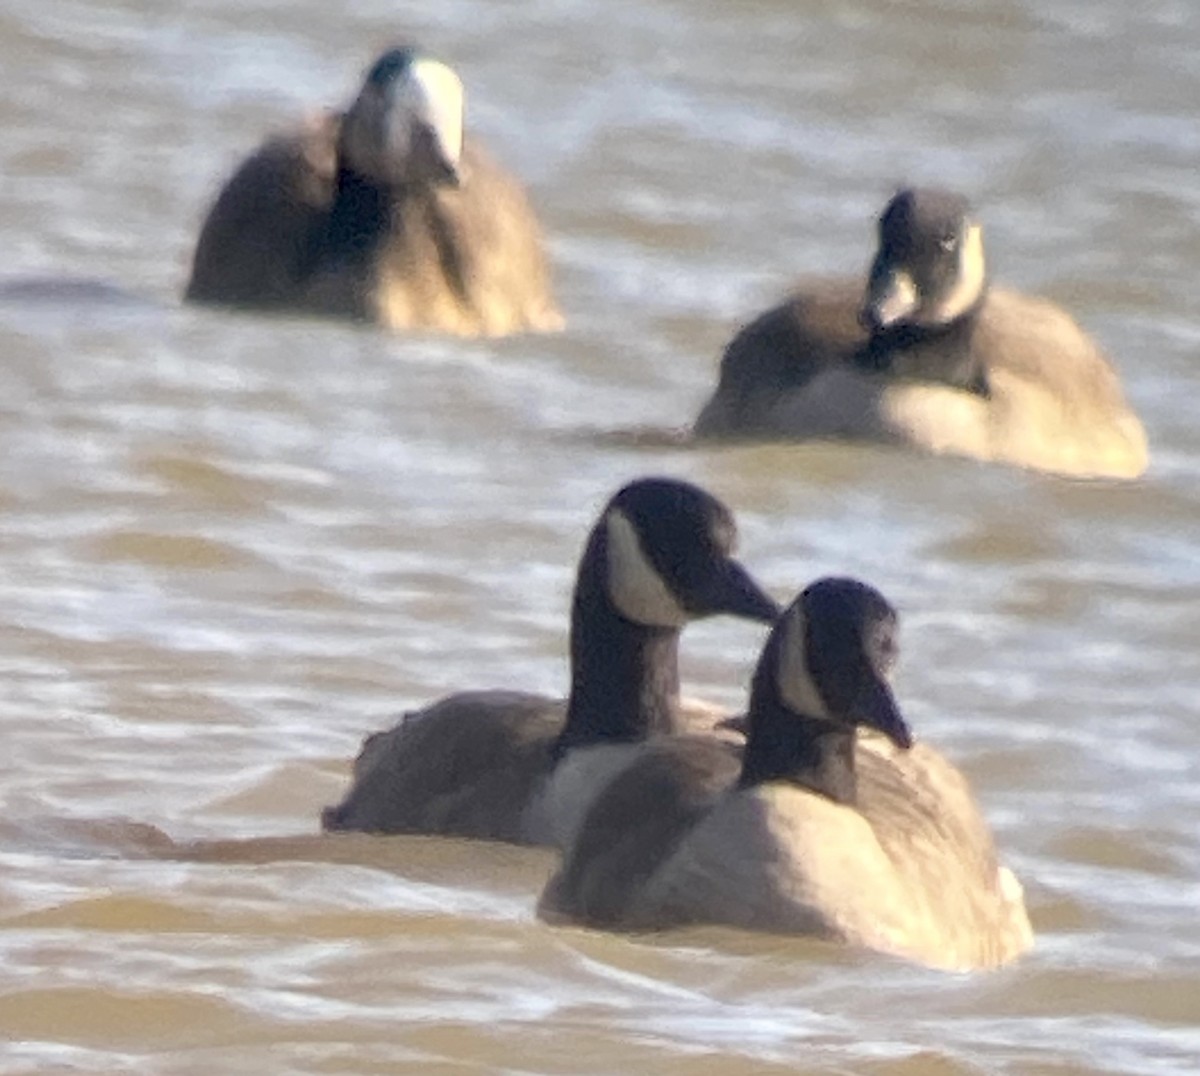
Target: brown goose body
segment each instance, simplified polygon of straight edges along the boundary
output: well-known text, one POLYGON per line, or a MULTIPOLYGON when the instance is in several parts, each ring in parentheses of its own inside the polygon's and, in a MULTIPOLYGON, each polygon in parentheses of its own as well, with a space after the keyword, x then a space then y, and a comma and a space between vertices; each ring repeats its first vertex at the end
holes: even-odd
POLYGON ((678 644, 684 626, 698 617, 722 613, 763 621, 772 619, 778 608, 731 555, 736 532, 729 509, 698 488, 669 479, 642 479, 625 487, 610 500, 588 539, 579 564, 571 617, 571 694, 566 700, 508 691, 461 691, 411 714, 392 729, 367 738, 354 768, 352 785, 342 802, 322 813, 324 829, 393 833, 426 833, 558 846, 569 840, 592 799, 648 739, 709 730, 717 736, 721 712, 679 696, 678 644))
POLYGON ((357 101, 347 113, 325 113, 267 141, 237 168, 210 209, 197 242, 185 297, 191 301, 355 319, 399 331, 439 332, 465 336, 498 336, 527 331, 556 331, 564 324, 554 298, 542 231, 521 183, 469 135, 454 160, 454 182, 413 169, 400 175, 385 169, 384 148, 367 140, 382 138, 376 126, 357 123, 350 138, 345 127, 362 107, 357 101))
POLYGON ((718 386, 694 425, 696 437, 726 439, 845 439, 884 443, 1082 477, 1136 477, 1149 465, 1145 431, 1126 401, 1117 374, 1106 356, 1066 311, 1047 300, 1006 289, 986 288, 979 228, 964 217, 964 252, 948 256, 960 262, 979 259, 974 269, 959 266, 935 285, 945 290, 949 308, 926 298, 927 318, 918 306, 884 325, 863 325, 884 253, 879 253, 869 279, 813 280, 742 329, 724 350, 718 386))
MULTIPOLYGON (((526 844, 560 845, 574 831, 594 796, 633 756, 629 745, 587 748, 571 753, 569 765, 557 758, 556 747, 566 725, 568 699, 497 690, 460 692, 404 716, 393 728, 368 736, 354 764, 352 787, 341 803, 323 812, 323 828, 384 833, 424 833, 526 844)), ((720 726, 725 713, 698 700, 683 700, 675 714, 675 722, 658 734, 711 737, 716 741, 732 738, 720 726)))
MULTIPOLYGON (((958 970, 994 967, 1011 961, 1032 946, 1032 933, 1016 876, 999 863, 990 831, 961 772, 932 747, 912 743, 905 728, 890 718, 886 737, 869 730, 850 735, 834 749, 849 755, 821 774, 822 747, 812 738, 825 720, 799 720, 796 734, 785 724, 764 735, 764 755, 795 753, 809 760, 790 771, 786 761, 756 776, 751 761, 737 749, 696 738, 643 745, 640 755, 597 795, 539 904, 542 915, 610 929, 645 931, 709 922, 758 931, 803 934, 900 956, 934 967, 958 970)), ((857 713, 870 712, 867 693, 846 694, 857 713)), ((819 700, 809 708, 825 707, 815 688, 801 687, 790 696, 819 700)), ((751 701, 749 754, 755 750, 755 701, 751 701)), ((832 745, 841 735, 818 731, 832 745)), ((895 712, 889 698, 878 711, 895 712)), ((761 664, 756 685, 767 680, 761 664)))

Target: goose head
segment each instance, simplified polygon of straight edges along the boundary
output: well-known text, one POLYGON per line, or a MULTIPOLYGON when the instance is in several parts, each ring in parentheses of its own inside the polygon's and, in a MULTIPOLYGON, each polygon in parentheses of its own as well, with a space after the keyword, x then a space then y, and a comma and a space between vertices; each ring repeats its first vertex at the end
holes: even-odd
POLYGON ((342 120, 341 153, 348 168, 383 187, 418 183, 457 187, 462 182, 461 161, 463 140, 464 92, 460 78, 449 66, 413 47, 395 47, 378 58, 369 70, 358 95, 342 120))
POLYGON ((645 628, 678 630, 691 621, 720 613, 770 623, 778 615, 778 606, 736 558, 737 528, 731 511, 715 497, 691 483, 665 478, 644 478, 626 485, 609 501, 593 533, 589 554, 600 562, 604 588, 610 605, 623 619, 645 628))
POLYGON ((978 306, 986 290, 986 269, 981 225, 971 218, 968 200, 955 193, 927 188, 902 189, 892 198, 878 220, 878 246, 869 273, 860 319, 865 329, 873 333, 906 326, 933 331, 948 326, 978 306))
MULTIPOLYGON (((902 749, 912 747, 913 739, 888 683, 897 653, 898 616, 894 608, 877 590, 852 578, 824 578, 808 586, 782 615, 766 645, 756 676, 756 687, 775 697, 784 713, 849 733, 860 727, 876 730, 902 749)), ((751 740, 755 732, 755 705, 752 700, 749 722, 751 740)))

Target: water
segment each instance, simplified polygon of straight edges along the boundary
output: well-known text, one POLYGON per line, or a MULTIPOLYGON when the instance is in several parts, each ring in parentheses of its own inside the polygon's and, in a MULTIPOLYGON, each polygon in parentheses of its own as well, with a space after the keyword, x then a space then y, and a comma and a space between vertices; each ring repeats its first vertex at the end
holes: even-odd
MULTIPOLYGON (((885 3, 457 2, 429 5, 212 0, 201 5, 13 0, 0 13, 0 217, 5 279, 98 280, 118 288, 0 297, 0 711, 6 748, 0 770, 0 1072, 241 1073, 824 1073, 905 1076, 1193 1073, 1200 1055, 1198 688, 1197 317, 1200 16, 1186 0, 1000 0, 885 3), (565 687, 564 625, 574 562, 593 513, 620 482, 646 472, 676 473, 711 487, 739 511, 745 559, 781 599, 821 572, 856 572, 885 591, 905 617, 898 693, 914 726, 966 769, 1028 894, 1039 948, 1018 966, 990 975, 950 976, 792 940, 703 931, 639 941, 540 926, 532 915, 548 854, 447 842, 316 838, 317 810, 340 796, 358 740, 405 708, 460 686, 565 687), (1065 302, 1112 353, 1152 438, 1152 470, 1136 485, 1091 484, 867 449, 807 446, 685 450, 623 431, 685 425, 708 394, 722 341, 805 272, 865 268, 875 213, 901 181, 959 186, 980 208, 997 279, 1065 302), (363 328, 182 309, 176 303, 201 215, 228 168, 266 132, 308 107, 344 99, 377 49, 406 32, 458 64, 468 88, 471 124, 529 185, 550 237, 567 333, 493 343, 391 338, 363 328)), ((762 636, 756 627, 720 621, 688 631, 684 666, 692 692, 735 707, 762 636)))

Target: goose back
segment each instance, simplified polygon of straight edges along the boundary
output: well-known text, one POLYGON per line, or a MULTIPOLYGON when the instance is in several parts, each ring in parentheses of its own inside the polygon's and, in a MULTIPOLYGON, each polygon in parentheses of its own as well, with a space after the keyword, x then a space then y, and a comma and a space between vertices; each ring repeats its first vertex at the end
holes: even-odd
POLYGON ((998 864, 992 839, 963 775, 935 750, 920 743, 905 753, 861 733, 856 748, 860 795, 857 807, 842 805, 790 784, 773 782, 720 797, 685 834, 673 837, 674 850, 624 904, 622 925, 635 930, 713 921, 752 930, 808 934, 893 954, 949 970, 995 967, 1013 960, 1032 945, 1032 932, 1015 875, 998 864))
MULTIPOLYGON (((572 839, 595 796, 636 757, 634 745, 620 744, 578 748, 559 761, 555 752, 566 721, 567 699, 500 690, 459 692, 406 715, 393 727, 366 737, 353 766, 351 788, 340 804, 324 809, 322 828, 391 834, 422 833, 561 847, 572 839)), ((669 735, 705 737, 728 744, 741 736, 724 728, 725 712, 700 699, 682 699, 669 735)))
POLYGON ((519 692, 483 691, 457 693, 421 711, 407 714, 395 727, 367 737, 354 766, 352 787, 342 803, 326 809, 321 819, 325 829, 389 833, 423 833, 527 843, 523 820, 529 796, 554 768, 552 749, 565 720, 565 702, 519 692))
POLYGON ((268 309, 298 308, 309 273, 312 247, 325 227, 335 194, 339 116, 332 112, 313 116, 294 130, 269 138, 236 169, 219 194, 203 224, 196 245, 185 296, 188 301, 268 309))

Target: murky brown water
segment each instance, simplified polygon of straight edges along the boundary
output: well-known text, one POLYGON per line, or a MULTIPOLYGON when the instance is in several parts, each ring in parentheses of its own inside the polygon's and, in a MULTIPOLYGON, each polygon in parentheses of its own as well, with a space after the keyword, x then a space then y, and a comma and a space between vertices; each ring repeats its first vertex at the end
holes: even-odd
MULTIPOLYGON (((1200 270, 1200 10, 1187 0, 908 0, 904 3, 456 2, 437 4, 11 0, 0 14, 0 219, 5 277, 100 278, 131 293, 0 300, 0 803, 0 1073, 851 1073, 869 1076, 1194 1072, 1200 1064, 1200 684, 1197 275, 1200 270), (883 589, 906 615, 900 691, 916 727, 966 767, 1028 892, 1039 948, 1019 966, 990 976, 952 977, 793 941, 711 931, 640 942, 542 926, 532 916, 546 854, 445 842, 315 838, 317 808, 338 796, 360 737, 406 706, 461 685, 563 689, 565 614, 574 559, 594 510, 620 481, 649 470, 684 475, 715 489, 740 511, 746 559, 783 599, 819 572, 857 572, 883 589), (1113 353, 1152 436, 1154 466, 1136 486, 1085 485, 958 462, 827 447, 673 450, 613 432, 686 423, 708 392, 720 343, 801 272, 864 267, 874 212, 904 179, 960 186, 980 205, 998 278, 1065 301, 1113 353), (409 31, 460 66, 475 127, 530 184, 552 239, 567 333, 495 343, 391 339, 370 330, 179 309, 174 302, 201 214, 228 167, 274 123, 347 94, 377 47, 409 31), (159 859, 152 834, 107 818, 147 823, 203 848, 159 859)), ((688 633, 685 661, 692 691, 735 706, 761 635, 750 626, 718 622, 688 633)))

